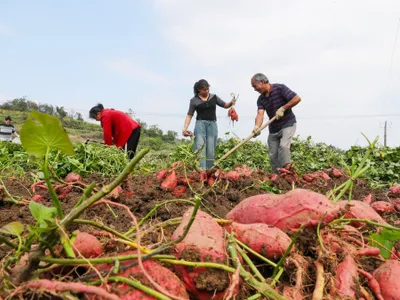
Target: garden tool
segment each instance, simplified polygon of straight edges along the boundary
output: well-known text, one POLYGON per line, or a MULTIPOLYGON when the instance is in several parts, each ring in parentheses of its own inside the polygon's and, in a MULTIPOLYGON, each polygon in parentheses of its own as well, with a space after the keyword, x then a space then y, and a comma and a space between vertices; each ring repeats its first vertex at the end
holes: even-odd
POLYGON ((222 161, 228 157, 235 151, 246 143, 252 138, 256 135, 255 134, 260 132, 276 120, 276 119, 275 115, 274 117, 260 127, 260 128, 256 133, 252 132, 248 137, 243 140, 229 151, 220 158, 215 162, 213 168, 215 167, 222 161))

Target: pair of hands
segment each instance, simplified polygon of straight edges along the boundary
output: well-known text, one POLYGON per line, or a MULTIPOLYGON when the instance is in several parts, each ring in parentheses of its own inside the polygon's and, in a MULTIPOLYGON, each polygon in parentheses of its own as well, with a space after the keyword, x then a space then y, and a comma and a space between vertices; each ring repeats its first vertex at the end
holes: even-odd
MULTIPOLYGON (((275 116, 277 121, 278 120, 281 119, 284 115, 285 111, 285 108, 284 107, 280 107, 276 112, 275 116)), ((254 127, 252 131, 253 135, 254 133, 254 137, 259 136, 261 132, 259 131, 260 127, 258 126, 254 126, 254 127)))

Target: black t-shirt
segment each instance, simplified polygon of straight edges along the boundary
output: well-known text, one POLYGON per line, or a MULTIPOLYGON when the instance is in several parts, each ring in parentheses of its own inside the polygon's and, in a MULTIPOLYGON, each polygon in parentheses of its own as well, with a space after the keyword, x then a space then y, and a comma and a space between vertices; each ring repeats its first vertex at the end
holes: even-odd
POLYGON ((189 109, 187 114, 193 116, 196 110, 197 114, 196 119, 199 120, 203 120, 216 121, 216 106, 224 107, 225 106, 225 102, 220 98, 216 95, 212 94, 210 94, 208 100, 204 101, 197 96, 193 97, 190 101, 189 109))

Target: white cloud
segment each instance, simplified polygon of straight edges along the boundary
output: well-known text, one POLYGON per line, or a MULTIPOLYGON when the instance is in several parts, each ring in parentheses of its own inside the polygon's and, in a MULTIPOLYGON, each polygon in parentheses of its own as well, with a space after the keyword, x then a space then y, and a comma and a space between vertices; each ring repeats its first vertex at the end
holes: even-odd
MULTIPOLYGON (((399 84, 400 70, 399 66, 400 38, 395 53, 391 73, 389 72, 397 25, 400 17, 400 0, 384 0, 378 3, 372 0, 334 0, 330 1, 312 0, 298 1, 294 0, 278 1, 255 0, 251 1, 206 0, 198 1, 172 0, 154 0, 153 4, 159 21, 159 27, 168 43, 187 70, 181 82, 190 78, 206 77, 210 81, 213 91, 228 100, 230 92, 239 92, 241 96, 238 105, 239 117, 255 115, 255 103, 257 95, 250 86, 250 77, 257 72, 265 72, 272 82, 283 82, 300 94, 304 101, 294 110, 299 119, 298 134, 311 135, 319 140, 345 147, 363 139, 359 132, 380 133, 379 121, 375 119, 356 119, 346 118, 327 121, 322 116, 352 116, 400 113, 400 105, 396 98, 400 91, 399 84), (320 116, 318 121, 308 119, 320 116)), ((247 136, 252 127, 253 120, 244 118, 236 130, 242 137, 247 136)), ((228 128, 221 119, 221 132, 228 128)), ((400 145, 400 136, 392 141, 400 145)), ((400 131, 400 121, 396 126, 400 131)))
POLYGON ((130 59, 116 59, 114 60, 110 60, 105 62, 105 66, 110 70, 120 75, 132 78, 149 82, 154 82, 160 84, 167 85, 168 83, 167 78, 160 74, 154 72, 148 69, 141 63, 134 61, 130 59))

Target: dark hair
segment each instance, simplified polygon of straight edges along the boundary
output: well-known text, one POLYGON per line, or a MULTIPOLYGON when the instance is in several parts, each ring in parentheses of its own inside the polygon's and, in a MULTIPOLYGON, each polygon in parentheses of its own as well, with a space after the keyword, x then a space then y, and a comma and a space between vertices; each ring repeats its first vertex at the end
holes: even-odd
POLYGON ((89 114, 89 118, 95 119, 97 114, 101 112, 104 108, 104 106, 103 105, 99 103, 100 104, 98 104, 90 109, 89 114))
POLYGON ((195 97, 196 96, 197 96, 200 90, 200 89, 205 88, 211 87, 210 86, 209 84, 205 79, 201 79, 195 83, 193 89, 195 97))
POLYGON ((7 120, 12 121, 12 118, 10 116, 6 116, 5 119, 5 121, 9 121, 7 120))

